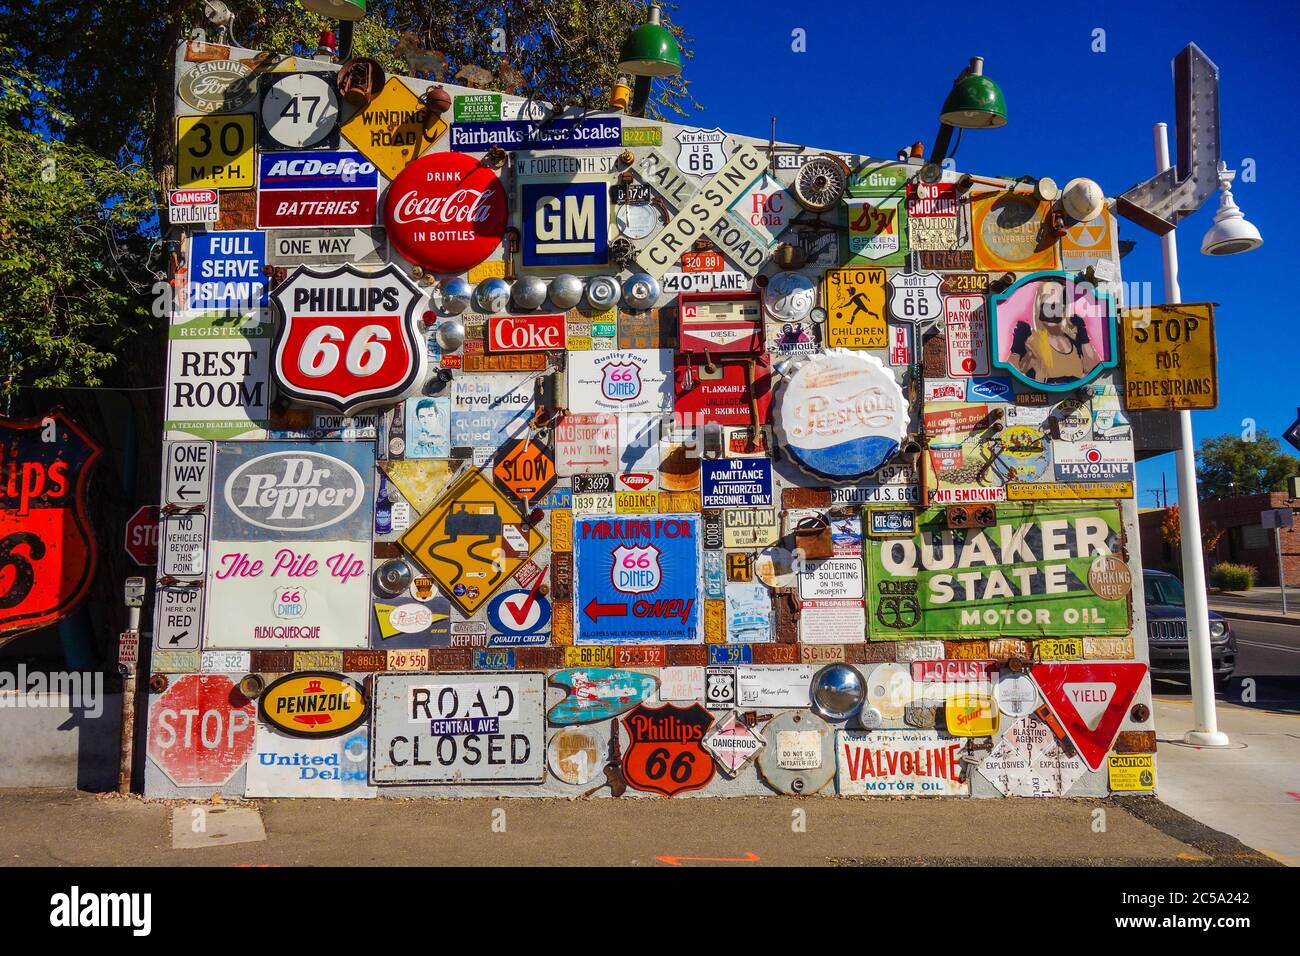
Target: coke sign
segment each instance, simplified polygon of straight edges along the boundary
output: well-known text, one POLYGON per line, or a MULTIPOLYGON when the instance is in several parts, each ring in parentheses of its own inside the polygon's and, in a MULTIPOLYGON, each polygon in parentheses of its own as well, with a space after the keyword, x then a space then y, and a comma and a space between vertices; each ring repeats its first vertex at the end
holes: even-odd
POLYGON ((417 287, 392 263, 380 270, 368 273, 348 263, 329 272, 317 272, 301 266, 272 295, 281 314, 273 354, 273 373, 281 394, 303 403, 327 406, 348 416, 363 408, 395 402, 423 382, 427 371, 427 349, 417 323, 416 308, 422 297, 417 287))
POLYGON ((489 318, 489 349, 494 352, 517 352, 562 350, 566 348, 566 324, 564 314, 551 315, 497 316, 489 318))
POLYGON ((384 205, 384 219, 392 246, 409 261, 439 273, 460 273, 485 260, 499 244, 507 224, 508 210, 504 188, 492 169, 464 154, 443 152, 427 154, 408 165, 389 186, 384 205))

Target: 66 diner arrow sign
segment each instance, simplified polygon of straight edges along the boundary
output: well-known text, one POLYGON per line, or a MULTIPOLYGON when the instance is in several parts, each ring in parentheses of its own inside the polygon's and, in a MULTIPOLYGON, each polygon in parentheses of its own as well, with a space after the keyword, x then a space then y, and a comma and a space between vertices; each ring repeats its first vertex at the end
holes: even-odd
POLYGON ((377 271, 365 271, 348 264, 323 273, 300 266, 272 295, 280 313, 273 354, 273 374, 281 393, 294 400, 313 405, 323 405, 349 415, 360 409, 399 400, 426 378, 428 354, 417 324, 417 306, 422 298, 418 288, 392 263, 377 271))

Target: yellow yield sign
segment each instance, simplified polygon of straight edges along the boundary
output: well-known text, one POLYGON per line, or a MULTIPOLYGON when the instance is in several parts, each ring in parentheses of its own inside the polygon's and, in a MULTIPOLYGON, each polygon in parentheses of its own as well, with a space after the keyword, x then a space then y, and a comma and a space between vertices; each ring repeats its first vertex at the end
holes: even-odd
POLYGON ((431 576, 453 604, 468 616, 473 614, 498 590, 509 581, 521 564, 544 544, 543 535, 525 522, 524 517, 498 489, 477 470, 471 470, 454 481, 428 512, 399 538, 399 544, 431 576))
POLYGON ((341 126, 342 135, 350 142, 390 180, 395 178, 409 163, 422 154, 444 134, 449 126, 440 118, 430 118, 428 109, 398 77, 392 77, 369 105, 341 126))

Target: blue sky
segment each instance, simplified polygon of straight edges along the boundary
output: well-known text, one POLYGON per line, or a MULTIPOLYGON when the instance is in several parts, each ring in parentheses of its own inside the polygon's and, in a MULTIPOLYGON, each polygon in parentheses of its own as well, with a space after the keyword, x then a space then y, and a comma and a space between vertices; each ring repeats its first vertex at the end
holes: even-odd
MULTIPOLYGON (((685 66, 692 91, 706 109, 692 120, 766 138, 775 114, 778 139, 887 157, 920 138, 929 150, 937 128, 937 112, 953 79, 973 54, 985 56, 985 72, 1003 87, 1010 120, 1002 129, 967 132, 957 157, 957 168, 986 174, 1050 176, 1061 184, 1078 175, 1093 178, 1113 197, 1154 173, 1152 124, 1167 121, 1173 150, 1173 91, 1170 61, 1188 42, 1196 42, 1220 69, 1223 159, 1239 170, 1233 196, 1266 240, 1255 252, 1223 258, 1204 257, 1198 249, 1217 207, 1217 195, 1178 227, 1183 301, 1217 301, 1220 407, 1192 416, 1197 439, 1224 433, 1240 434, 1246 418, 1276 438, 1295 419, 1300 397, 1297 339, 1283 284, 1296 270, 1300 184, 1289 167, 1300 147, 1300 131, 1290 97, 1300 84, 1294 37, 1300 33, 1300 9, 1290 3, 1116 2, 971 5, 736 2, 683 2, 675 16, 692 38, 696 57, 685 66), (805 30, 807 52, 792 52, 792 30, 805 30), (1243 183, 1244 159, 1254 159, 1256 181, 1243 183), (1092 52, 1097 28, 1105 30, 1105 52, 1092 52)), ((1120 237, 1138 242, 1121 264, 1125 281, 1150 281, 1155 302, 1164 301, 1159 240, 1123 219, 1120 237)), ((1150 507, 1165 471, 1171 504, 1176 498, 1173 455, 1164 455, 1139 465, 1139 505, 1150 507)))

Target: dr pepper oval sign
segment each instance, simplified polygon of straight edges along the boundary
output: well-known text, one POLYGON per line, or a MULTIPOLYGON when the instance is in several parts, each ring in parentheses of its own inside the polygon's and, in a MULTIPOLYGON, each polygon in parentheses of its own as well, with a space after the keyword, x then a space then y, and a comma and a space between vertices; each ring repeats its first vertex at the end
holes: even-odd
POLYGON ((305 738, 333 737, 346 733, 361 724, 367 716, 367 705, 363 691, 359 684, 346 676, 325 672, 310 671, 287 674, 266 687, 259 698, 259 713, 262 720, 286 735, 305 738))
POLYGON ((498 247, 507 224, 508 210, 504 187, 492 169, 462 153, 431 153, 409 164, 392 183, 385 198, 384 220, 391 245, 408 261, 438 273, 461 273, 484 261, 498 247))

